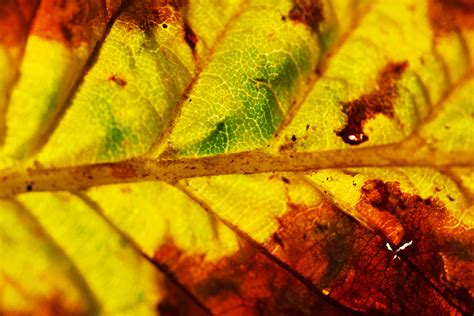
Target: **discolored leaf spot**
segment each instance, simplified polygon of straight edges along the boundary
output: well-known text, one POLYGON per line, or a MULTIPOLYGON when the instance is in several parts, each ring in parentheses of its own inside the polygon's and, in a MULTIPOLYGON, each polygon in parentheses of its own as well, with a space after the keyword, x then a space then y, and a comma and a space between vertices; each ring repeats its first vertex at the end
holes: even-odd
POLYGON ((428 16, 435 35, 440 36, 465 28, 474 28, 474 2, 471 0, 429 0, 428 16))
POLYGON ((189 47, 193 50, 195 48, 198 41, 198 39, 196 35, 189 25, 188 23, 184 23, 184 31, 185 33, 184 38, 189 47))
POLYGON ((141 29, 146 32, 150 32, 154 28, 161 24, 164 29, 169 26, 164 22, 169 21, 179 21, 181 17, 180 9, 184 3, 178 0, 161 0, 157 1, 147 0, 145 1, 132 1, 120 18, 123 22, 138 26, 141 29))
POLYGON ((402 62, 394 62, 388 63, 379 75, 375 90, 368 94, 363 95, 355 100, 342 103, 343 107, 343 111, 347 116, 347 122, 344 128, 336 133, 345 143, 352 145, 358 145, 368 140, 368 136, 364 132, 364 123, 378 114, 383 114, 389 117, 393 117, 394 113, 393 106, 394 101, 398 96, 396 84, 408 66, 408 61, 402 62))
POLYGON ((165 282, 166 294, 162 301, 158 304, 156 308, 160 316, 194 315, 201 316, 208 315, 207 311, 195 301, 191 297, 191 296, 182 289, 178 287, 175 283, 168 278, 165 282))
POLYGON ((279 248, 275 240, 271 239, 264 244, 267 249, 273 249, 275 255, 314 284, 324 295, 348 307, 365 314, 426 314, 435 313, 448 314, 455 311, 437 292, 403 261, 393 259, 393 254, 387 250, 381 237, 356 222, 328 201, 318 206, 312 206, 288 203, 289 212, 278 219, 279 227, 277 232, 281 242, 285 244, 285 248, 279 248))
POLYGON ((294 6, 290 11, 288 17, 293 21, 303 23, 307 25, 315 32, 317 32, 319 28, 319 24, 324 18, 322 12, 322 5, 320 0, 294 0, 294 6))
POLYGON ((93 35, 91 25, 102 22, 105 18, 105 12, 106 8, 102 7, 97 3, 91 3, 87 0, 76 0, 66 1, 46 0, 41 2, 38 9, 41 14, 33 20, 32 33, 43 38, 59 41, 71 46, 76 47, 85 42, 88 43, 93 35))
POLYGON ((9 47, 17 45, 23 41, 33 12, 37 4, 36 1, 28 1, 19 6, 15 0, 5 0, 0 2, 0 43, 9 47))
POLYGON ((347 315, 348 313, 330 304, 310 291, 289 274, 272 262, 263 254, 257 251, 245 242, 242 242, 240 251, 234 255, 222 258, 214 262, 207 262, 202 255, 187 255, 171 243, 163 246, 155 253, 154 259, 168 267, 187 288, 216 315, 315 315, 313 313, 335 315, 347 315))
MULTIPOLYGON (((395 204, 401 202, 399 195, 391 195, 388 191, 387 187, 382 181, 367 181, 361 189, 362 194, 361 199, 356 206, 356 210, 366 218, 370 226, 376 230, 382 232, 392 244, 397 245, 401 243, 405 233, 404 228, 395 216, 391 212, 395 206, 395 204)), ((406 209, 406 205, 402 204, 399 206, 406 209)))
POLYGON ((361 198, 356 207, 361 212, 365 209, 374 208, 385 215, 381 216, 373 213, 365 213, 374 229, 380 231, 388 240, 397 245, 411 243, 407 247, 395 254, 403 256, 412 262, 437 285, 466 312, 474 312, 474 283, 459 278, 459 266, 474 266, 474 232, 459 225, 458 220, 449 213, 445 206, 439 199, 430 197, 424 199, 417 195, 402 192, 398 182, 384 182, 380 180, 367 180, 363 186, 361 198), (369 217, 379 219, 373 221, 369 217))
POLYGON ((127 81, 123 77, 116 75, 112 75, 107 79, 113 82, 122 87, 126 86, 127 85, 127 81))

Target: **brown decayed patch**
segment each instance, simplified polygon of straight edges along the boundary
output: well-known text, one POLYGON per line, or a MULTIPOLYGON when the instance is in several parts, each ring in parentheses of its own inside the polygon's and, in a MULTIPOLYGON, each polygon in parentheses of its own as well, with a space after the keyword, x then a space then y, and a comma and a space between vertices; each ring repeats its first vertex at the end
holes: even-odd
POLYGON ((120 15, 118 19, 123 22, 138 26, 138 27, 146 32, 150 32, 154 28, 161 24, 167 22, 169 23, 179 21, 181 18, 180 14, 181 1, 165 0, 159 0, 157 1, 149 0, 143 1, 132 1, 127 7, 123 14, 120 15))
POLYGON ((303 23, 309 26, 313 31, 317 32, 319 28, 319 24, 324 18, 322 12, 322 5, 320 0, 294 0, 294 4, 292 9, 290 10, 289 15, 290 20, 303 23))
POLYGON ((32 18, 30 13, 29 16, 25 16, 21 9, 17 4, 15 0, 5 0, 0 2, 0 45, 13 46, 17 45, 21 43, 25 40, 27 34, 29 22, 29 18, 32 18))
POLYGON ((369 226, 377 231, 382 233, 391 243, 398 246, 401 242, 404 236, 405 232, 403 227, 398 220, 396 216, 392 215, 390 211, 385 208, 386 206, 393 202, 392 200, 400 197, 394 197, 387 193, 386 188, 381 182, 367 182, 361 190, 364 198, 360 200, 356 206, 356 211, 363 216, 369 226))
POLYGON ((188 24, 189 23, 184 23, 184 33, 185 33, 184 37, 186 42, 190 48, 194 51, 194 47, 195 48, 198 41, 198 38, 194 32, 188 24))
MULTIPOLYGON (((16 0, 17 4, 22 15, 24 21, 29 23, 33 17, 35 11, 39 3, 39 0, 16 0)), ((11 1, 15 2, 15 0, 4 0, 1 2, 7 3, 11 1)))
POLYGON ((197 302, 193 300, 189 294, 179 287, 172 281, 168 277, 165 280, 166 296, 160 301, 156 307, 157 311, 160 316, 167 316, 190 315, 201 316, 208 315, 208 312, 201 306, 197 302))
MULTIPOLYGON (((403 229, 404 234, 396 248, 402 244, 413 242, 410 246, 400 252, 435 284, 451 299, 466 312, 474 313, 474 303, 472 283, 464 279, 469 276, 461 267, 473 266, 474 260, 474 230, 465 228, 459 225, 458 221, 452 216, 441 201, 436 198, 428 198, 424 199, 417 195, 401 192, 399 182, 385 182, 378 180, 369 180, 363 185, 361 198, 356 209, 370 206, 382 212, 390 214, 390 219, 403 229)), ((383 233, 384 229, 378 229, 383 233)))
POLYGON ((312 282, 320 290, 331 298, 348 307, 366 314, 404 314, 408 315, 447 314, 455 311, 434 289, 401 260, 393 258, 393 254, 386 249, 383 239, 350 218, 327 201, 315 208, 288 202, 289 212, 279 219, 278 241, 270 240, 265 244, 265 248, 272 249, 275 255, 312 282))
POLYGON ((323 299, 311 292, 288 273, 283 270, 261 253, 255 250, 244 242, 240 251, 231 256, 225 257, 214 262, 208 262, 201 255, 188 255, 169 242, 156 251, 154 259, 158 262, 167 266, 188 289, 216 315, 313 315, 316 311, 322 315, 346 315, 347 313, 330 304, 323 299))
POLYGON ((382 114, 391 118, 394 114, 393 104, 398 95, 396 84, 408 66, 408 61, 402 62, 392 62, 387 64, 379 75, 375 90, 358 98, 358 99, 346 102, 342 102, 343 107, 343 111, 347 116, 347 122, 344 128, 335 133, 346 143, 352 145, 358 145, 368 140, 368 136, 364 132, 364 123, 378 114, 382 114))
POLYGON ((81 0, 43 0, 40 4, 31 28, 31 33, 46 39, 60 41, 72 47, 76 47, 84 43, 92 43, 96 41, 100 35, 95 33, 96 30, 104 30, 106 23, 106 8, 104 8, 101 1, 81 0))
POLYGON ((429 0, 428 15, 431 25, 436 36, 444 35, 453 32, 466 28, 474 28, 474 1, 470 0, 429 0))
POLYGON ((474 296, 474 260, 464 260, 457 257, 441 254, 443 261, 447 280, 456 284, 458 284, 467 289, 468 289, 471 296, 474 296))

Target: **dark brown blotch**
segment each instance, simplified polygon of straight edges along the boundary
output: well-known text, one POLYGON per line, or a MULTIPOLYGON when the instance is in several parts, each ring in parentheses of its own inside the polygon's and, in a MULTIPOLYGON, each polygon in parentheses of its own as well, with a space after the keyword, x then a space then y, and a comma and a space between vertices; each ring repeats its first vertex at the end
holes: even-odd
POLYGON ((467 28, 471 29, 474 28, 474 0, 430 0, 428 7, 428 15, 431 25, 436 36, 441 36, 467 28))
POLYGON ((396 84, 408 66, 408 61, 394 62, 388 63, 379 75, 376 86, 376 89, 369 93, 363 95, 357 99, 346 102, 342 102, 343 107, 343 111, 347 116, 347 122, 343 129, 336 132, 336 135, 340 137, 346 143, 350 145, 358 145, 369 140, 368 136, 364 132, 364 124, 370 119, 378 114, 382 114, 392 118, 394 114, 394 102, 399 95, 396 84))
POLYGON ((198 41, 198 38, 194 32, 191 28, 188 23, 185 22, 184 25, 184 38, 189 47, 194 51, 195 48, 198 41))
POLYGON ((113 82, 122 87, 126 86, 127 84, 127 83, 126 79, 117 75, 112 75, 107 79, 113 82))
POLYGON ((288 15, 289 19, 293 21, 303 23, 309 26, 312 30, 316 32, 319 30, 319 26, 320 22, 324 19, 322 11, 322 5, 320 0, 294 0, 294 4, 288 15))
POLYGON ((142 30, 148 33, 161 24, 163 28, 167 28, 169 26, 164 22, 174 22, 182 20, 182 10, 185 5, 184 1, 174 0, 159 0, 157 1, 147 0, 145 1, 132 1, 123 14, 119 18, 120 21, 138 26, 142 30))

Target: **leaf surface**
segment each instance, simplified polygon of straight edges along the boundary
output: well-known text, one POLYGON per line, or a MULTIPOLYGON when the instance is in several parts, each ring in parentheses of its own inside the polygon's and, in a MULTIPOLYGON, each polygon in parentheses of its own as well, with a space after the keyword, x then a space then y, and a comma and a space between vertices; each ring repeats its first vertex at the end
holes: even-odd
POLYGON ((373 314, 460 315, 474 312, 474 192, 473 5, 468 1, 285 0, 101 1, 76 0, 65 3, 46 1, 3 1, 0 6, 0 234, 2 242, 0 273, 1 313, 45 315, 71 314, 256 315, 373 314))

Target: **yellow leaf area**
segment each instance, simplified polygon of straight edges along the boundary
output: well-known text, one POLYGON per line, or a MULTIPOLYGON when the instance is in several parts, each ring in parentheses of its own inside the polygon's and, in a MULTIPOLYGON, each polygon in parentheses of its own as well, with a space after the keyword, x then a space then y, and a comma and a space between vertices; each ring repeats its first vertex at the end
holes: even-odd
POLYGON ((348 315, 352 314, 457 315, 474 314, 474 6, 470 0, 189 0, 106 0, 38 1, 6 0, 0 3, 0 315, 348 315))

